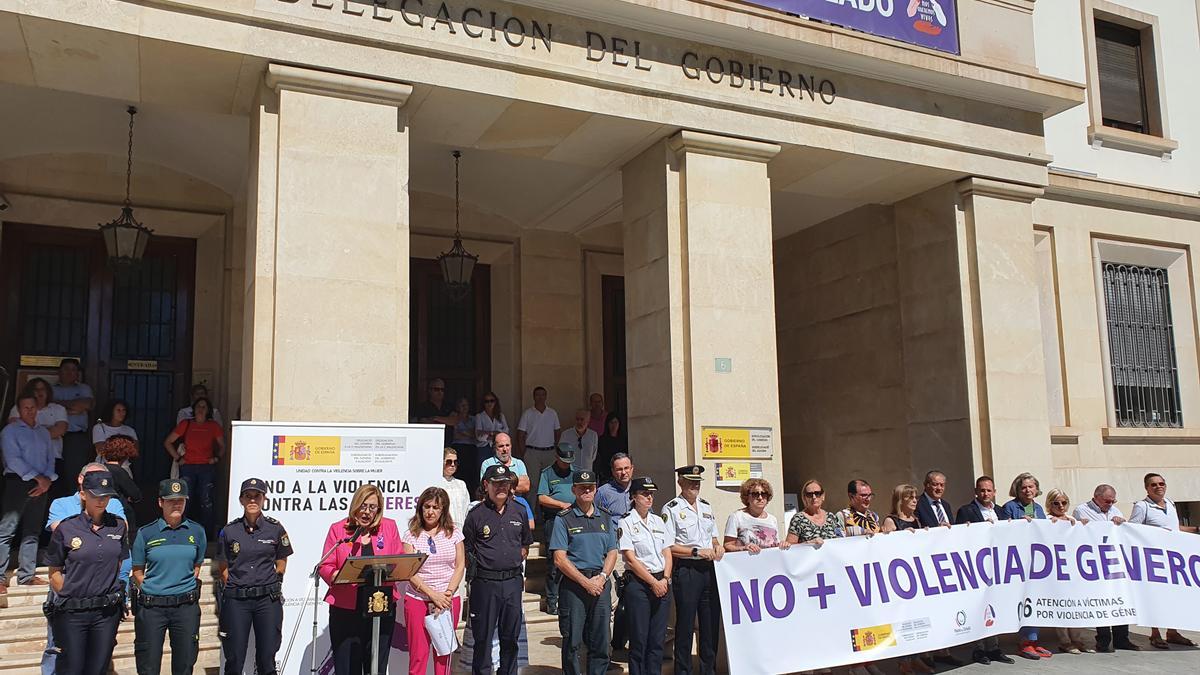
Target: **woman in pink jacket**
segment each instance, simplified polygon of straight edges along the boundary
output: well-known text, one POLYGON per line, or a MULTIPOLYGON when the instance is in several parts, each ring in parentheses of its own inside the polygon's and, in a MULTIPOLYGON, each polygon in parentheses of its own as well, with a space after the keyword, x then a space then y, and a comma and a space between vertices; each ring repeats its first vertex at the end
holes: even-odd
MULTIPOLYGON (((403 545, 396 521, 382 516, 383 494, 377 486, 369 484, 359 488, 353 496, 347 518, 338 520, 330 526, 323 550, 337 549, 320 566, 319 575, 330 586, 324 600, 330 604, 329 628, 336 675, 360 675, 371 672, 370 656, 372 620, 364 617, 358 608, 359 584, 332 585, 332 580, 348 557, 403 554, 403 545)), ((392 588, 393 601, 387 615, 381 618, 379 637, 379 672, 386 672, 395 620, 395 600, 401 596, 392 588)))

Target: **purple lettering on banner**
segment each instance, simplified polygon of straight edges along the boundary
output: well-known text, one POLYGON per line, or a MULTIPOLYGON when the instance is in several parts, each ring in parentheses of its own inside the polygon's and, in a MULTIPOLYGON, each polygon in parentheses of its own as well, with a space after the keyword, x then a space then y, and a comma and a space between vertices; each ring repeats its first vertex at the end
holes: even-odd
POLYGON ((734 582, 730 584, 729 593, 732 606, 732 623, 737 626, 742 620, 741 611, 745 611, 750 622, 761 622, 761 607, 759 603, 758 580, 753 578, 750 582, 750 591, 748 595, 741 582, 734 582))
POLYGON ((1055 575, 1058 581, 1069 581, 1070 577, 1066 570, 1066 546, 1062 544, 1055 544, 1053 548, 1054 552, 1055 575))
POLYGON ((1134 581, 1139 581, 1142 579, 1141 566, 1141 559, 1138 554, 1140 549, 1136 546, 1131 546, 1128 551, 1125 546, 1120 547, 1128 578, 1134 581))
POLYGON ((873 598, 871 570, 869 564, 863 567, 863 576, 861 582, 856 570, 853 566, 846 566, 845 569, 860 606, 865 607, 871 605, 873 598))
POLYGON ((956 552, 951 552, 950 556, 954 566, 959 588, 965 589, 968 583, 972 589, 979 589, 978 577, 969 552, 956 552))
POLYGON ((1013 546, 1009 546, 1006 550, 1006 556, 1003 583, 1006 584, 1011 583, 1013 577, 1019 577, 1022 582, 1026 580, 1024 567, 1017 547, 1013 546))
MULTIPOLYGON (((1102 568, 1104 579, 1108 580, 1125 578, 1125 574, 1118 570, 1111 570, 1119 565, 1120 561, 1116 554, 1116 548, 1113 544, 1102 543, 1098 548, 1098 552, 1102 568)), ((1108 537, 1104 537, 1102 541, 1106 542, 1108 537)))
POLYGON ((1043 544, 1037 543, 1031 544, 1031 554, 1029 576, 1029 580, 1039 580, 1049 577, 1053 568, 1053 558, 1050 548, 1043 544), (1039 569, 1039 556, 1041 557, 1041 561, 1044 566, 1039 569))
POLYGON ((1086 581, 1096 581, 1099 577, 1099 572, 1095 560, 1089 557, 1085 558, 1085 556, 1090 556, 1092 549, 1091 545, 1084 544, 1079 547, 1076 552, 1076 562, 1082 579, 1086 581))
POLYGON ((795 603, 795 596, 792 584, 788 576, 776 575, 768 580, 764 587, 764 597, 768 613, 774 618, 779 619, 789 615, 793 610, 795 603), (781 586, 784 590, 785 603, 781 606, 777 606, 774 601, 774 589, 781 586))
POLYGON ((1147 581, 1155 583, 1169 583, 1166 577, 1155 572, 1163 570, 1165 566, 1161 559, 1164 554, 1163 549, 1153 548, 1146 548, 1142 551, 1145 557, 1146 577, 1147 581))
POLYGON ((996 577, 998 573, 989 577, 988 573, 988 569, 984 562, 986 558, 991 557, 995 563, 996 557, 996 551, 994 547, 981 549, 975 553, 975 561, 977 570, 986 587, 990 587, 996 583, 996 577))
POLYGON ((1193 555, 1188 558, 1188 570, 1192 580, 1196 586, 1200 587, 1200 555, 1193 555))
POLYGON ((743 0, 749 3, 835 24, 877 36, 895 39, 936 50, 955 54, 959 53, 956 0, 806 0, 743 0))
POLYGON ((931 558, 938 583, 943 593, 951 593, 957 591, 959 588, 948 582, 948 578, 953 574, 953 571, 947 567, 948 557, 946 553, 936 553, 931 558))
POLYGON ((1183 555, 1177 551, 1171 550, 1167 550, 1168 565, 1171 575, 1171 583, 1174 585, 1180 585, 1179 579, 1183 579, 1183 584, 1191 588, 1192 585, 1185 571, 1185 561, 1183 555))
POLYGON ((928 597, 940 594, 940 590, 935 586, 931 586, 926 578, 924 568, 919 558, 914 557, 913 562, 920 585, 923 594, 928 597))
POLYGON ((889 563, 888 574, 892 589, 900 598, 907 600, 913 599, 917 594, 917 583, 912 569, 904 559, 894 559, 889 563), (900 569, 907 577, 907 588, 903 587, 900 579, 897 573, 900 569))

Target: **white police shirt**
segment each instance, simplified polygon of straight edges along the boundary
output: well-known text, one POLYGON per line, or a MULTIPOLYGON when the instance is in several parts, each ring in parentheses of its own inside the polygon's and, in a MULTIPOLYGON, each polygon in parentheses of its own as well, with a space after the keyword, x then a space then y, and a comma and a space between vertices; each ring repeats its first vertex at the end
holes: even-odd
POLYGON ((674 544, 703 549, 712 547, 717 530, 717 526, 711 505, 702 498, 697 498, 694 509, 683 497, 676 497, 667 503, 662 510, 669 539, 674 544))
POLYGON ((633 551, 637 559, 652 573, 662 572, 665 568, 665 558, 663 551, 671 546, 672 542, 663 519, 650 512, 644 520, 635 510, 624 516, 618 523, 618 547, 620 551, 633 551))

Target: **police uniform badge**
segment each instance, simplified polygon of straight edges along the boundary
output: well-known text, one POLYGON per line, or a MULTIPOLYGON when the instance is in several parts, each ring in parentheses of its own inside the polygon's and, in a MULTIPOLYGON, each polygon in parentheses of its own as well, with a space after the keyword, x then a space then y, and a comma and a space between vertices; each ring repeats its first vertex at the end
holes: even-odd
POLYGON ((284 532, 281 539, 281 545, 286 547, 290 547, 290 541, 288 535, 284 532))
POLYGON ((604 523, 600 523, 600 528, 602 531, 606 531, 606 524, 604 523))
POLYGON ((196 543, 194 535, 189 535, 188 537, 188 541, 191 545, 196 543))
POLYGON ((240 547, 240 542, 234 541, 231 546, 231 550, 234 556, 239 555, 241 546, 240 547))
POLYGON ((176 481, 171 483, 170 487, 171 493, 180 493, 182 489, 182 484, 176 481))
POLYGON ((491 533, 490 526, 486 525, 483 526, 482 533, 483 537, 489 537, 491 533))
POLYGON ((108 485, 108 479, 104 478, 106 479, 101 479, 101 486, 103 487, 107 487, 108 485))
POLYGON ((71 539, 70 544, 72 550, 79 550, 82 546, 82 541, 80 537, 75 537, 71 539))

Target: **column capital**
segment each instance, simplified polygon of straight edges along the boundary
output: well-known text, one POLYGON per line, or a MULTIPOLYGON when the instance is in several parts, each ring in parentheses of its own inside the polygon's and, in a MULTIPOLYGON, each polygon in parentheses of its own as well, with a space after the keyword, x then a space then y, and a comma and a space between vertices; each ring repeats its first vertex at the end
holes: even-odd
POLYGON ((312 69, 277 63, 269 63, 265 80, 268 87, 275 91, 290 90, 364 102, 402 107, 411 95, 413 87, 405 83, 312 69))
POLYGON ((975 196, 989 197, 1029 203, 1043 196, 1045 191, 1043 187, 978 177, 970 177, 960 180, 956 185, 957 191, 964 198, 975 196))
POLYGON ((669 139, 668 145, 672 151, 679 155, 686 153, 694 153, 754 161, 767 162, 781 151, 781 145, 746 139, 694 131, 685 129, 678 132, 669 139))

